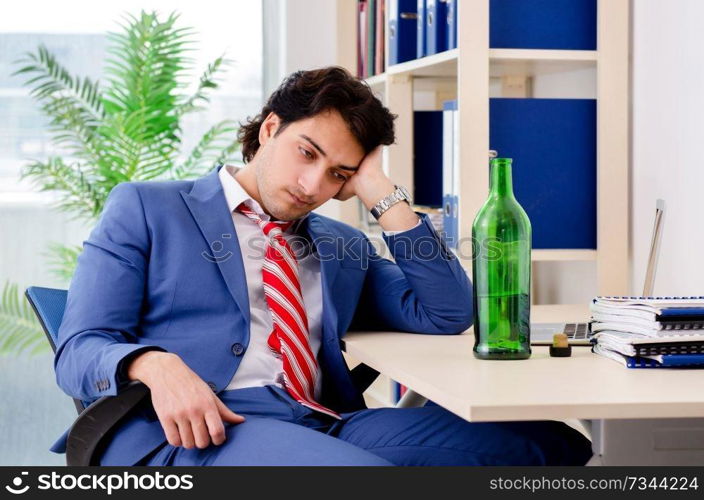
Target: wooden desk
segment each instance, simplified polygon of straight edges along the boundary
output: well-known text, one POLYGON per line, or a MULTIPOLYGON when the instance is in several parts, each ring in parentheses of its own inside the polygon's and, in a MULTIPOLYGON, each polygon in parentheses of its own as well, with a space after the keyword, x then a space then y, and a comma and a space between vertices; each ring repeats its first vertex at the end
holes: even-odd
MULTIPOLYGON (((704 417, 704 369, 628 369, 620 364, 592 353, 588 347, 573 347, 571 358, 550 358, 547 347, 534 347, 531 359, 518 361, 489 361, 475 359, 472 352, 474 339, 471 329, 461 335, 445 336, 411 334, 395 332, 350 332, 345 337, 346 352, 353 358, 364 363, 469 421, 491 421, 565 419, 601 420, 606 419, 652 419, 704 417)), ((586 321, 589 315, 587 306, 532 306, 532 322, 586 321)), ((704 425, 699 438, 704 444, 704 425)))

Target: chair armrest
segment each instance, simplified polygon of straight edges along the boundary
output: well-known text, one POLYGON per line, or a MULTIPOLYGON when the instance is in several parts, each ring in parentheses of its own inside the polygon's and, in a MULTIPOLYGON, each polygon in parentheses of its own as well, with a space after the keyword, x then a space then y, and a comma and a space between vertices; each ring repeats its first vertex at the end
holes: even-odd
POLYGON ((94 456, 97 447, 108 432, 131 410, 150 394, 148 387, 139 381, 132 381, 115 396, 106 396, 97 400, 87 407, 78 417, 71 428, 67 440, 66 458, 68 466, 79 466, 98 465, 98 458, 94 456))
MULTIPOLYGON (((105 436, 126 414, 140 403, 150 392, 147 386, 138 381, 132 381, 115 396, 108 396, 100 398, 87 407, 78 417, 71 428, 67 439, 66 460, 68 466, 81 466, 98 465, 98 458, 94 456, 97 447, 105 436)), ((350 371, 355 385, 361 392, 365 391, 378 375, 377 371, 361 363, 350 371)))

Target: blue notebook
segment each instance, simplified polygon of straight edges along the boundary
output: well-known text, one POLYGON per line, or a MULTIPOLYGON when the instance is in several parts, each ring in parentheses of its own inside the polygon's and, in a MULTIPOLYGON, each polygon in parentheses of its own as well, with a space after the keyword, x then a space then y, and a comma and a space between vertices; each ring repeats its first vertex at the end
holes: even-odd
POLYGON ((704 368, 704 354, 669 354, 646 356, 633 356, 625 355, 603 346, 598 343, 591 348, 593 352, 613 360, 619 362, 629 368, 704 368))
POLYGON ((704 367, 704 354, 664 354, 644 357, 638 356, 626 356, 627 360, 626 366, 629 368, 644 368, 679 367, 704 367))

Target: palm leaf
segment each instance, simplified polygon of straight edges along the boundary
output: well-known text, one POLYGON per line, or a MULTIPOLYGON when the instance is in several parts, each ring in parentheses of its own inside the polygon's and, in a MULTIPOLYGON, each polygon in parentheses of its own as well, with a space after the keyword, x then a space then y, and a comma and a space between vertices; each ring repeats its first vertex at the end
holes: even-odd
POLYGON ((69 246, 57 243, 52 243, 49 249, 51 251, 46 254, 50 261, 51 266, 50 271, 56 276, 62 279, 68 284, 73 276, 77 262, 78 257, 82 250, 82 246, 75 245, 69 246))
POLYGON ((205 173, 218 163, 229 157, 233 152, 238 150, 239 144, 236 139, 238 127, 234 121, 225 120, 220 122, 213 126, 207 131, 182 164, 174 170, 174 178, 180 179, 199 176, 205 173))
POLYGON ((104 117, 105 113, 100 95, 100 86, 98 82, 93 82, 88 78, 72 77, 68 72, 56 59, 44 45, 39 45, 36 54, 26 53, 23 59, 15 62, 19 64, 29 63, 18 70, 12 75, 29 74, 35 74, 34 78, 26 82, 25 85, 40 84, 31 91, 31 95, 40 100, 61 94, 65 98, 71 100, 74 106, 93 121, 98 122, 104 117))
POLYGON ((183 55, 190 50, 188 36, 193 32, 189 29, 175 29, 174 24, 178 18, 178 14, 171 14, 165 22, 160 22, 155 14, 142 13, 139 19, 127 15, 128 24, 123 33, 108 33, 108 39, 113 43, 107 50, 113 56, 107 60, 106 71, 108 75, 109 85, 105 95, 105 106, 112 112, 128 113, 143 109, 147 111, 141 116, 146 120, 142 124, 147 133, 160 133, 165 129, 173 130, 179 119, 174 111, 177 99, 176 90, 185 85, 178 80, 192 66, 192 60, 183 55))
POLYGON ((94 185, 84 173, 80 165, 75 163, 68 166, 61 157, 50 157, 46 162, 36 161, 26 166, 22 174, 23 178, 31 178, 39 182, 41 191, 58 191, 64 194, 56 203, 57 207, 64 211, 73 212, 76 217, 92 219, 98 216, 101 211, 107 196, 99 187, 94 185))
MULTIPOLYGON (((26 85, 48 119, 52 142, 69 153, 66 158, 33 159, 24 167, 22 176, 33 180, 40 190, 58 194, 57 208, 92 222, 99 216, 112 189, 119 183, 164 178, 184 178, 199 175, 217 163, 229 159, 239 149, 234 122, 223 121, 210 128, 182 163, 176 166, 182 146, 181 117, 187 113, 202 109, 202 105, 209 102, 209 94, 219 87, 217 75, 231 62, 222 56, 206 66, 193 95, 181 93, 188 86, 186 77, 195 64, 188 54, 191 50, 193 29, 177 27, 178 14, 173 13, 162 21, 156 14, 142 11, 139 16, 125 15, 120 25, 121 31, 108 34, 109 45, 104 84, 70 74, 43 45, 16 63, 21 65, 14 74, 28 77, 26 85)), ((0 307, 0 351, 45 350, 46 344, 27 305, 17 298, 17 286, 6 284, 0 307)), ((51 247, 53 272, 68 281, 73 272, 80 248, 55 245, 51 247)))
POLYGON ((48 351, 50 346, 30 306, 18 291, 18 286, 6 283, 3 289, 0 305, 0 354, 27 352, 31 354, 35 354, 48 351))
POLYGON ((106 71, 109 75, 109 84, 105 97, 106 107, 115 118, 113 123, 112 146, 124 160, 123 173, 125 178, 133 180, 147 180, 165 175, 173 166, 181 142, 179 117, 176 109, 179 98, 175 91, 184 86, 179 77, 188 71, 193 61, 184 56, 190 43, 187 38, 191 33, 191 29, 177 29, 173 26, 179 15, 173 14, 164 22, 160 22, 154 14, 143 13, 139 19, 131 16, 125 17, 128 23, 123 33, 109 33, 109 39, 114 43, 108 50, 113 57, 108 59, 106 71))
POLYGON ((73 154, 91 161, 98 161, 100 154, 100 147, 95 141, 95 133, 98 126, 105 117, 105 111, 102 103, 100 85, 88 78, 72 77, 68 72, 44 46, 40 44, 36 54, 28 53, 16 63, 27 64, 16 71, 13 75, 21 75, 34 76, 24 83, 32 88, 29 94, 39 102, 45 115, 50 118, 50 128, 55 144, 65 147, 73 154))
POLYGON ((230 65, 233 61, 225 58, 224 54, 208 65, 200 77, 198 86, 194 93, 176 108, 179 115, 184 115, 190 112, 204 109, 197 105, 199 101, 209 102, 208 91, 218 88, 216 74, 225 66, 230 65))

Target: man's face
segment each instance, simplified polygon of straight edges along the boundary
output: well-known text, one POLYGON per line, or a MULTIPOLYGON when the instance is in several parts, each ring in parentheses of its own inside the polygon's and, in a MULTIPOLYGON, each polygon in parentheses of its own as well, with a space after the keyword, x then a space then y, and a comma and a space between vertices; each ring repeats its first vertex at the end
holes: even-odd
POLYGON ((352 134, 344 121, 337 111, 330 111, 291 123, 278 135, 274 136, 279 125, 278 117, 272 114, 265 121, 260 132, 260 149, 257 153, 256 172, 257 187, 263 207, 274 218, 282 220, 298 219, 321 205, 337 194, 344 184, 354 173, 364 157, 364 150, 352 134))

